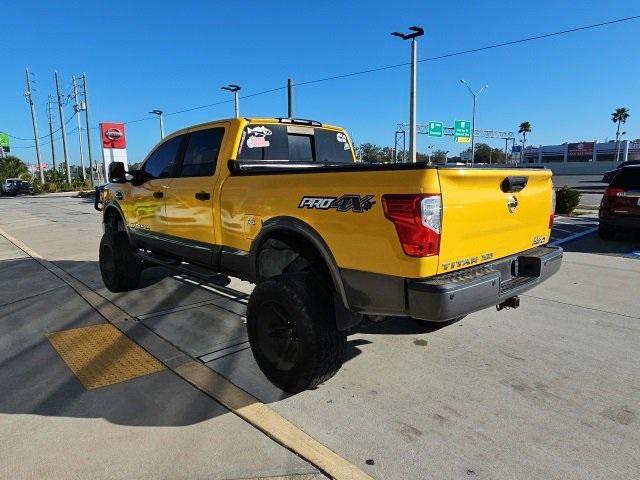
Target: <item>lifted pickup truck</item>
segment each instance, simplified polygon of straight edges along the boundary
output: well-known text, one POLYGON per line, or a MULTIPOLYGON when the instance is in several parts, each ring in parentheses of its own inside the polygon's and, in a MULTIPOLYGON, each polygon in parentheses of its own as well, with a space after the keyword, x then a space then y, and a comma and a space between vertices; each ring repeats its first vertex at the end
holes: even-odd
POLYGON ((190 127, 170 135, 152 150, 139 170, 125 172, 122 162, 110 165, 110 183, 96 192, 96 208, 103 211, 104 232, 99 253, 103 281, 112 292, 136 289, 144 265, 156 263, 239 277, 256 283, 247 308, 247 330, 253 354, 264 374, 283 391, 296 392, 313 387, 334 375, 342 365, 347 331, 366 317, 409 316, 425 322, 448 322, 485 307, 518 307, 518 295, 554 274, 561 265, 562 249, 547 246, 554 215, 554 198, 550 171, 537 169, 471 168, 436 167, 425 164, 365 164, 356 162, 351 141, 344 129, 306 120, 268 118, 237 118, 190 127))

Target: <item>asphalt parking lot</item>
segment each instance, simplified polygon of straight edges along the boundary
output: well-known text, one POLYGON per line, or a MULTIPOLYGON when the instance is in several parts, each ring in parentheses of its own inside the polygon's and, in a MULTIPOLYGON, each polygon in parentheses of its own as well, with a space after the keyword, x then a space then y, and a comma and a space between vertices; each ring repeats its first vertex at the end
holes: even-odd
POLYGON ((91 201, 67 197, 45 198, 0 198, 0 227, 14 242, 0 236, 0 427, 0 478, 323 478, 325 469, 288 447, 268 428, 259 428, 225 403, 226 394, 195 387, 174 371, 192 362, 227 379, 274 413, 274 425, 286 421, 360 471, 379 479, 434 478, 549 479, 640 478, 640 301, 638 294, 640 275, 640 240, 631 236, 604 242, 597 237, 595 216, 559 217, 550 240, 566 249, 563 267, 556 276, 522 296, 521 309, 500 312, 490 309, 470 315, 460 322, 433 331, 404 318, 361 325, 350 334, 346 364, 335 377, 315 390, 289 396, 271 386, 255 365, 247 343, 243 316, 251 284, 234 279, 228 288, 207 284, 157 268, 145 270, 140 290, 114 295, 103 287, 96 261, 101 229, 91 201), (153 342, 175 349, 164 358, 169 367, 106 386, 87 389, 65 363, 46 335, 77 328, 106 324, 108 310, 126 313, 132 338, 150 351, 153 342), (32 258, 35 252, 52 264, 51 270, 32 258), (56 267, 70 276, 55 275, 56 267))

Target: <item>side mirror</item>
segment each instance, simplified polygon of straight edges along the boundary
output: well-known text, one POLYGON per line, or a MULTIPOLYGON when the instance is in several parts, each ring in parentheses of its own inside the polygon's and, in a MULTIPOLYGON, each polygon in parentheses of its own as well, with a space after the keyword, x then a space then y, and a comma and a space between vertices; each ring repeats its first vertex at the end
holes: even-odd
POLYGON ((111 182, 118 183, 122 183, 126 181, 126 174, 125 167, 123 162, 113 162, 109 164, 108 179, 111 182))

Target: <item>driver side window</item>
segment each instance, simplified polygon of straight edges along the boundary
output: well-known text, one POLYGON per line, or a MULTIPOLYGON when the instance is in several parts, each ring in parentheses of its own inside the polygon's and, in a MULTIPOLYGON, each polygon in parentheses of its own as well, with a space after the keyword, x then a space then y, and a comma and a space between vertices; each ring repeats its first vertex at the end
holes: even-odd
POLYGON ((183 135, 173 138, 160 145, 148 158, 141 169, 148 175, 150 179, 165 178, 174 176, 174 171, 178 153, 183 139, 183 135))

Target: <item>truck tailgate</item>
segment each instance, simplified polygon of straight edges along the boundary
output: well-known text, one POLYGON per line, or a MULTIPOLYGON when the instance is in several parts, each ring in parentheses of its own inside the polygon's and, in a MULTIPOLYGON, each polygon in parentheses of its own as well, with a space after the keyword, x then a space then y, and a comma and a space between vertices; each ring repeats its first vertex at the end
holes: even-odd
POLYGON ((552 206, 552 189, 551 172, 547 170, 463 168, 443 168, 438 170, 443 206, 443 212, 438 273, 443 273, 501 258, 547 243, 550 235, 550 217, 552 206))

